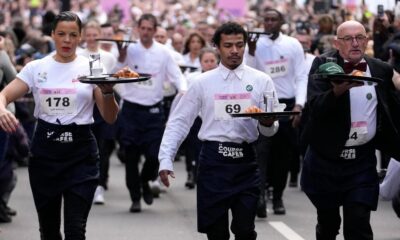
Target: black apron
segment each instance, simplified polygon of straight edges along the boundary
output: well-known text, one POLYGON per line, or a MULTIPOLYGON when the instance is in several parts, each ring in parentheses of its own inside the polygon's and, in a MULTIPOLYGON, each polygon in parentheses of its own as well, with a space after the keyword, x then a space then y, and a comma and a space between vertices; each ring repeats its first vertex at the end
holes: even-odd
POLYGON ((301 177, 301 184, 302 188, 316 208, 335 208, 341 206, 346 203, 356 202, 365 204, 373 210, 377 209, 379 190, 379 182, 376 167, 376 162, 375 149, 372 143, 368 143, 364 145, 352 147, 345 147, 340 157, 335 160, 331 160, 325 159, 318 154, 312 147, 308 147, 305 157, 301 177))
POLYGON ((99 160, 97 144, 95 139, 90 129, 90 125, 78 125, 74 124, 68 125, 58 125, 49 123, 39 119, 35 132, 31 148, 32 156, 29 162, 29 178, 35 202, 37 209, 44 205, 51 199, 68 189, 79 195, 91 203, 95 189, 97 185, 99 174, 99 160))
MULTIPOLYGON (((164 113, 161 102, 151 106, 145 106, 130 102, 124 101, 120 116, 121 118, 122 129, 121 134, 121 141, 124 146, 136 145, 137 147, 150 142, 159 141, 161 144, 161 139, 163 134, 165 123, 164 117, 164 113)), ((158 155, 158 149, 156 149, 157 153, 158 155)))
MULTIPOLYGON (((229 210, 232 201, 241 193, 245 191, 258 199, 259 195, 259 189, 260 179, 258 165, 255 158, 255 152, 252 144, 242 144, 205 141, 202 145, 202 149, 200 154, 199 161, 197 184, 197 205, 198 227, 199 232, 206 232, 208 227, 229 210)), ((249 209, 256 208, 257 199, 249 204, 249 209)))

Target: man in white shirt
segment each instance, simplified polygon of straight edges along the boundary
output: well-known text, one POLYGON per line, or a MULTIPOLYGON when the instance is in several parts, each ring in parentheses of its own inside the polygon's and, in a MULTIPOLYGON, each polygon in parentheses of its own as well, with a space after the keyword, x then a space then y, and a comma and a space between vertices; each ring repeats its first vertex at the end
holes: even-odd
POLYGON ((232 211, 232 220, 231 229, 237 239, 254 240, 257 236, 254 223, 259 193, 259 174, 253 144, 257 139, 260 132, 268 137, 274 135, 278 128, 278 122, 271 118, 263 119, 259 122, 250 118, 232 118, 229 113, 242 113, 251 106, 264 107, 264 92, 268 91, 275 92, 274 84, 269 76, 244 64, 243 58, 247 35, 245 31, 240 25, 230 22, 223 25, 217 29, 213 39, 221 57, 221 63, 217 68, 200 74, 172 112, 162 139, 159 155, 160 166, 159 171, 160 178, 164 185, 170 186, 169 176, 174 179, 173 160, 180 145, 188 133, 195 119, 200 111, 203 121, 198 136, 203 141, 199 161, 197 187, 198 232, 206 233, 209 240, 229 240, 229 223, 228 210, 232 211))
MULTIPOLYGON (((171 82, 167 81, 165 81, 163 86, 164 94, 163 104, 164 106, 164 113, 167 120, 169 114, 172 102, 175 97, 177 93, 177 90, 171 82)), ((167 30, 161 27, 157 27, 157 30, 154 36, 154 39, 158 42, 165 46, 166 46, 167 41, 168 39, 167 30)), ((182 54, 179 53, 170 48, 167 47, 174 61, 178 66, 182 64, 183 64, 184 60, 182 54)))
POLYGON ((171 40, 171 45, 176 52, 181 53, 182 53, 184 44, 184 39, 181 33, 176 32, 172 35, 171 40))
MULTIPOLYGON (((114 36, 114 31, 112 25, 109 23, 105 23, 101 25, 101 38, 110 39, 112 39, 114 36)), ((116 43, 112 42, 105 42, 100 44, 100 48, 103 50, 111 53, 117 58, 119 54, 118 51, 116 43)))
MULTIPOLYGON (((268 74, 272 79, 276 88, 279 100, 287 105, 285 111, 301 111, 304 105, 306 99, 307 77, 308 72, 305 65, 303 49, 300 43, 295 39, 280 32, 281 27, 284 22, 284 17, 278 10, 267 8, 264 11, 264 28, 267 35, 256 36, 255 38, 250 38, 248 55, 246 55, 247 63, 251 66, 268 74)), ((286 212, 283 202, 282 197, 286 185, 289 166, 292 158, 299 158, 298 154, 296 130, 300 122, 300 114, 292 118, 280 119, 280 128, 277 134, 270 138, 260 137, 257 149, 260 163, 263 170, 268 165, 267 181, 273 188, 273 209, 275 214, 285 214, 286 212)), ((260 207, 258 217, 266 217, 264 194, 260 195, 260 207)), ((264 189, 263 184, 260 188, 264 189)))
POLYGON ((125 147, 126 151, 126 183, 129 190, 132 203, 130 210, 132 212, 141 212, 140 200, 143 193, 143 198, 146 204, 150 205, 153 201, 153 196, 149 186, 148 181, 157 179, 158 161, 157 156, 165 124, 162 102, 163 98, 163 85, 164 81, 169 81, 177 87, 178 91, 185 91, 185 82, 182 81, 183 77, 179 68, 176 64, 171 64, 173 60, 171 55, 166 47, 155 41, 153 39, 157 26, 157 20, 152 14, 143 14, 138 22, 138 27, 139 39, 138 43, 119 48, 119 54, 117 66, 118 69, 127 66, 136 72, 149 74, 152 76, 149 80, 142 82, 122 84, 120 88, 118 88, 120 95, 123 100, 123 104, 120 116, 122 125, 121 142, 125 147), (143 153, 146 159, 139 174, 139 167, 140 157, 143 153))
POLYGON ((157 27, 157 29, 156 33, 154 37, 156 41, 168 47, 171 51, 172 56, 175 62, 180 65, 183 64, 184 64, 184 60, 182 54, 167 46, 168 36, 167 30, 161 27, 157 27))

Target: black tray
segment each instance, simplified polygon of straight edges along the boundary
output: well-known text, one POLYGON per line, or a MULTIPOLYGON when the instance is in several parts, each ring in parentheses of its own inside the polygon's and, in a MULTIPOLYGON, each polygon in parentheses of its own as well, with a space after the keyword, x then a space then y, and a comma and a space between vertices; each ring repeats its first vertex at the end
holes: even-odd
POLYGON ((383 82, 383 80, 379 78, 362 76, 355 76, 344 74, 314 74, 310 76, 313 79, 325 79, 339 83, 344 82, 351 82, 349 83, 357 82, 359 83, 370 82, 378 84, 383 82))
POLYGON ((247 33, 250 35, 255 34, 253 35, 257 34, 261 35, 265 35, 269 36, 273 34, 264 32, 253 31, 248 31, 247 33))
POLYGON ((94 76, 83 76, 78 78, 79 81, 83 83, 94 84, 108 84, 125 83, 140 82, 149 80, 152 76, 149 74, 140 74, 140 76, 136 78, 130 78, 114 77, 114 74, 104 74, 101 76, 96 77, 94 76))
POLYGON ((185 72, 188 68, 190 72, 192 72, 198 69, 198 67, 187 65, 179 65, 180 68, 182 72, 185 72))
POLYGON ((135 40, 126 40, 110 39, 103 38, 99 38, 97 39, 96 40, 96 41, 103 42, 115 42, 120 44, 125 43, 137 43, 137 41, 135 40))
POLYGON ((290 117, 288 116, 298 115, 301 113, 297 111, 285 111, 283 112, 270 112, 252 113, 243 113, 229 114, 233 117, 250 117, 255 119, 270 118, 274 117, 277 118, 290 117))

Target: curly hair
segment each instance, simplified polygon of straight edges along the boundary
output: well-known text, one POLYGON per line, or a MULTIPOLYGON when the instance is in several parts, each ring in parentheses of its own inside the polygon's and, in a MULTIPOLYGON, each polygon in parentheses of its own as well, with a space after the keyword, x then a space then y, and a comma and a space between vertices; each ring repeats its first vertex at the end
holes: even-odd
POLYGON ((247 37, 248 37, 247 33, 242 26, 237 23, 233 22, 228 22, 223 24, 216 30, 212 39, 212 41, 218 48, 221 40, 221 35, 224 34, 228 35, 235 34, 242 34, 243 36, 244 42, 247 42, 247 37))

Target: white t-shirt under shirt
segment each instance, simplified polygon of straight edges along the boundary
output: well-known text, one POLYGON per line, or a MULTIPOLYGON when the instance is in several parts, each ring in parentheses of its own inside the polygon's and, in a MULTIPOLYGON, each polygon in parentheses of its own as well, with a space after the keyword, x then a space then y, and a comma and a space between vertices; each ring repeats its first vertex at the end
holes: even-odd
POLYGON ((71 62, 67 63, 61 63, 54 60, 53 56, 48 56, 41 59, 30 62, 16 76, 27 84, 33 95, 35 103, 34 116, 47 122, 51 123, 64 125, 74 123, 79 125, 84 124, 89 124, 93 123, 94 90, 97 86, 93 84, 86 84, 79 82, 78 77, 89 75, 89 61, 86 57, 78 56, 71 62))

